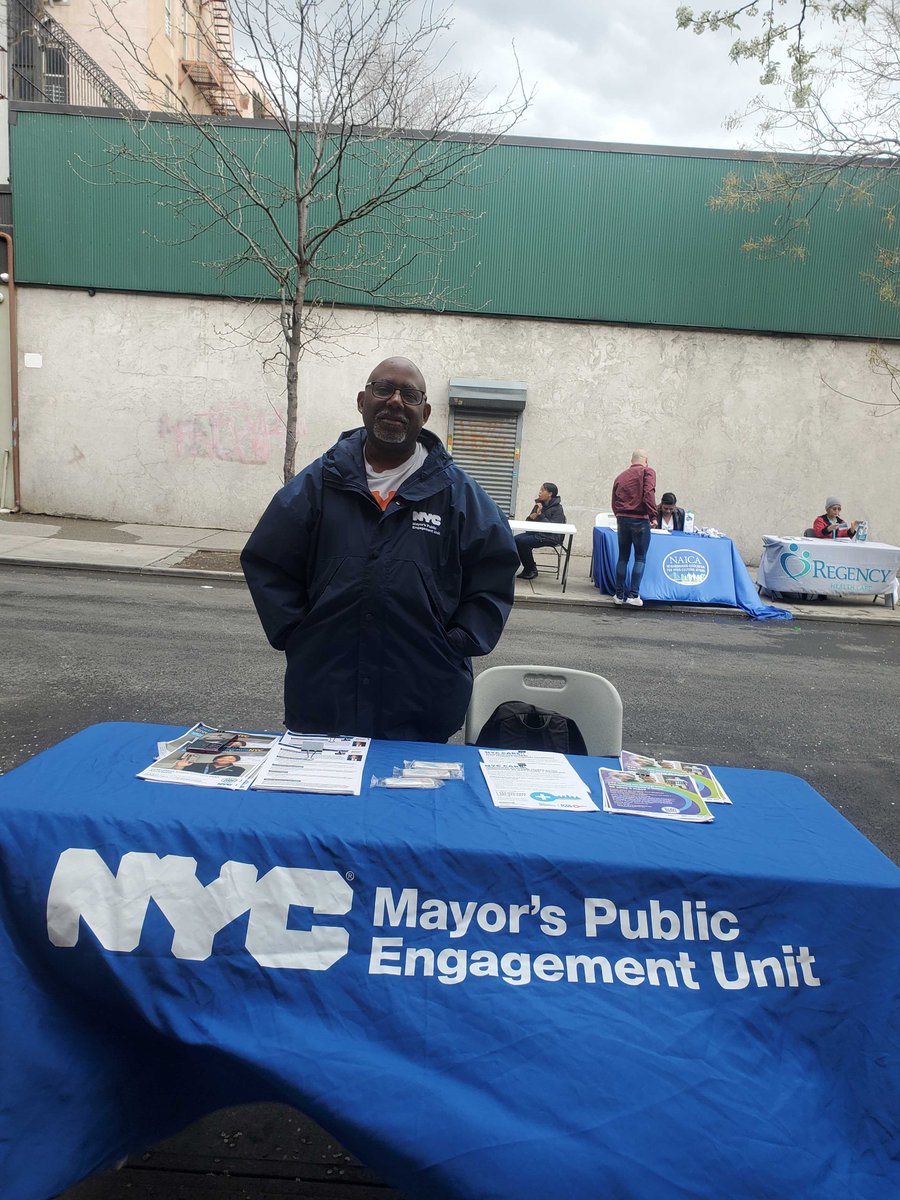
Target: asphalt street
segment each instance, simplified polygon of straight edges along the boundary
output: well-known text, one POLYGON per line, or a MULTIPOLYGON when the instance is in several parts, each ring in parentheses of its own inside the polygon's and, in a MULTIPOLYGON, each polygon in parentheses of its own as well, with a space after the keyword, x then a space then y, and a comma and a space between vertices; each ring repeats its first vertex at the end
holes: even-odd
MULTIPOLYGON (((804 777, 891 858, 900 862, 897 694, 900 642, 893 627, 827 623, 763 623, 735 616, 641 610, 515 609, 498 648, 475 667, 509 663, 556 664, 595 671, 611 679, 623 697, 626 748, 716 764, 781 769, 804 777)), ((241 583, 20 568, 0 570, 0 605, 5 632, 0 747, 0 771, 7 770, 86 725, 109 719, 188 725, 199 719, 226 726, 280 729, 282 657, 267 646, 248 595, 241 583)))
MULTIPOLYGON (((887 854, 900 861, 900 818, 898 814, 896 690, 900 645, 893 627, 831 623, 756 623, 740 617, 639 610, 521 608, 513 613, 498 649, 475 667, 508 663, 559 664, 595 671, 610 678, 623 696, 627 748, 717 764, 782 769, 805 777, 887 854)), ((248 595, 240 583, 21 568, 0 568, 0 606, 4 631, 3 686, 0 696, 0 773, 87 725, 112 719, 188 725, 200 719, 225 726, 280 729, 282 659, 264 640, 248 595)), ((128 1161, 125 1169, 93 1178, 68 1191, 60 1200, 263 1200, 286 1196, 296 1200, 391 1200, 395 1196, 323 1131, 292 1109, 268 1105, 222 1111, 128 1161)))

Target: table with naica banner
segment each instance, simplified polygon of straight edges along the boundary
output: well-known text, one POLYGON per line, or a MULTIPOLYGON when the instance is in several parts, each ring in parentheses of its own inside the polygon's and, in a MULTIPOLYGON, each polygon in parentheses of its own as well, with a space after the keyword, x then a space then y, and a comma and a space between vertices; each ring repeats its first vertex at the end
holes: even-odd
MULTIPOLYGON (((471 747, 372 743, 364 777, 387 775, 405 758, 461 759, 467 776, 433 792, 365 789, 360 797, 222 791, 138 781, 134 775, 179 728, 109 723, 89 728, 0 778, 0 1021, 3 1033, 0 1158, 4 1200, 47 1200, 75 1181, 223 1106, 259 1100, 287 1101, 307 1113, 409 1200, 545 1200, 551 1196, 757 1200, 794 1195, 825 1200, 881 1200, 900 1193, 897 1011, 900 963, 900 871, 806 783, 779 772, 720 769, 717 776, 734 801, 705 826, 606 814, 494 809, 471 747)), ((571 759, 598 797, 598 758, 571 759)))
POLYGON ((872 541, 858 542, 854 539, 826 539, 764 535, 762 553, 757 573, 757 583, 767 591, 781 594, 854 595, 882 596, 893 607, 897 589, 897 573, 900 566, 900 547, 872 541))
MULTIPOLYGON (((654 532, 651 536, 640 592, 644 600, 678 603, 738 607, 755 619, 791 619, 791 613, 761 600, 732 540, 727 537, 705 537, 695 534, 654 532)), ((618 538, 616 530, 596 526, 593 530, 593 581, 600 590, 610 595, 615 595, 615 574, 618 555, 618 538)), ((626 587, 630 584, 632 557, 626 578, 626 587)))

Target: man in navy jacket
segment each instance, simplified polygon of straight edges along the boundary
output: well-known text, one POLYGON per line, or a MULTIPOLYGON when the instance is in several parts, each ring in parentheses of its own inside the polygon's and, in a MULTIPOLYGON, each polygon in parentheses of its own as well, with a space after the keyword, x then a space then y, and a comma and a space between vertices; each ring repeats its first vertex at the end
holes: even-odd
POLYGON ((508 523, 494 501, 452 461, 438 438, 423 428, 430 414, 422 372, 406 358, 390 358, 377 365, 356 401, 365 428, 351 431, 276 493, 240 557, 246 580, 269 642, 286 653, 285 724, 297 732, 360 734, 392 740, 446 741, 463 723, 472 688, 471 656, 488 654, 497 643, 511 609, 519 560, 508 523))

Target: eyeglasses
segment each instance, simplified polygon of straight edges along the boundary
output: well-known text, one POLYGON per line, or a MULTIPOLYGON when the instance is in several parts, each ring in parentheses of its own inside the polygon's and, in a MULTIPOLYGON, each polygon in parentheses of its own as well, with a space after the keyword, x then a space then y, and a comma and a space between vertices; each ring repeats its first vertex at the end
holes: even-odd
POLYGON ((366 387, 376 398, 386 400, 392 398, 394 394, 398 393, 405 404, 413 407, 417 407, 423 404, 426 398, 425 392, 408 385, 400 385, 388 380, 372 380, 367 383, 366 387))

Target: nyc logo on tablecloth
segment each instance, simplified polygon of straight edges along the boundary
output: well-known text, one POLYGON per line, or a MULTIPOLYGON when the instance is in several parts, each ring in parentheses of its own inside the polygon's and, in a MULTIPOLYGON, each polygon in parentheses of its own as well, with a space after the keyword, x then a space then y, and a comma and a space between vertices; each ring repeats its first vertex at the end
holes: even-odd
POLYGON ((662 569, 665 576, 672 582, 687 587, 698 586, 705 582, 709 576, 710 570, 707 560, 697 551, 681 549, 666 555, 662 563, 662 569))
MULTIPOLYGON (((409 979, 430 977, 447 986, 490 977, 517 988, 535 982, 582 985, 615 984, 700 990, 706 981, 723 989, 820 987, 822 982, 813 969, 816 959, 807 946, 780 945, 776 952, 755 958, 732 946, 742 935, 738 913, 709 907, 705 898, 685 898, 664 904, 654 897, 642 908, 621 907, 610 897, 571 897, 576 911, 533 894, 516 904, 483 899, 448 899, 420 895, 418 888, 377 886, 374 893, 368 960, 368 975, 409 979), (577 940, 573 946, 557 940, 571 934, 577 940), (602 939, 599 955, 590 943, 602 939)), ((351 930, 338 923, 295 928, 297 908, 332 917, 346 916, 353 906, 355 872, 276 866, 261 875, 254 865, 228 860, 211 883, 200 883, 194 857, 136 852, 124 853, 114 874, 95 849, 71 848, 61 852, 49 888, 46 913, 49 942, 58 948, 76 947, 83 922, 106 951, 129 954, 139 948, 151 899, 172 928, 171 954, 177 959, 202 962, 212 957, 216 934, 247 913, 245 948, 262 968, 326 971, 349 953, 351 930)))
POLYGON ((66 947, 77 945, 82 918, 106 950, 129 953, 139 945, 149 902, 153 900, 173 929, 172 953, 176 958, 203 961, 211 957, 215 934, 249 911, 245 948, 262 967, 326 970, 349 952, 349 932, 343 927, 313 924, 307 931, 288 928, 291 907, 307 908, 318 914, 342 916, 350 911, 354 895, 347 881, 336 871, 276 866, 260 877, 256 866, 232 861, 224 863, 217 879, 204 886, 196 877, 197 859, 183 856, 133 852, 122 855, 117 874, 112 874, 96 850, 71 848, 61 854, 51 882, 47 905, 48 936, 53 946, 66 947))

